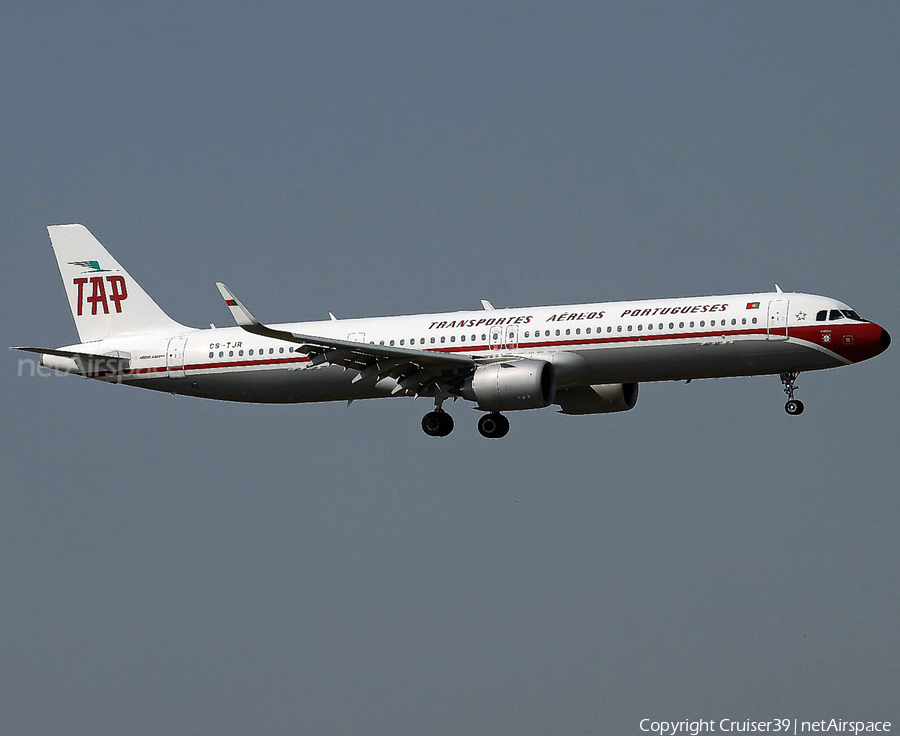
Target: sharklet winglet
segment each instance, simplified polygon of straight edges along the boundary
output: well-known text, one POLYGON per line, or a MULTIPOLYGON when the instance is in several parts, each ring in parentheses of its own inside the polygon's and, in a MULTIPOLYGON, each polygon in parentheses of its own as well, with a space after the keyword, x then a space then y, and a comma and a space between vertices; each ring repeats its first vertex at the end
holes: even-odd
POLYGON ((237 324, 242 327, 258 326, 260 323, 246 308, 228 288, 223 282, 216 282, 216 285, 237 324))

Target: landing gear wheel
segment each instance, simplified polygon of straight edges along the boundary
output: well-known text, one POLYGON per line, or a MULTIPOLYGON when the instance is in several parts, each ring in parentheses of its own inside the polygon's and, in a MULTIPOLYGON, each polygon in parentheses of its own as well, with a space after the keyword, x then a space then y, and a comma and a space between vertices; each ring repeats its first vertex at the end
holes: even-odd
POLYGON ((452 431, 454 427, 454 420, 449 414, 443 411, 433 411, 426 414, 423 418, 421 424, 423 430, 427 435, 435 437, 443 437, 449 435, 452 431))
POLYGON ((483 415, 478 422, 478 430, 481 435, 486 438, 502 438, 508 433, 510 425, 508 419, 500 413, 493 412, 483 415))
POLYGON ((785 410, 788 415, 795 416, 800 415, 804 410, 804 406, 801 401, 794 399, 794 394, 797 388, 795 382, 799 375, 799 372, 781 373, 780 378, 783 385, 784 391, 788 398, 788 400, 785 405, 785 410))

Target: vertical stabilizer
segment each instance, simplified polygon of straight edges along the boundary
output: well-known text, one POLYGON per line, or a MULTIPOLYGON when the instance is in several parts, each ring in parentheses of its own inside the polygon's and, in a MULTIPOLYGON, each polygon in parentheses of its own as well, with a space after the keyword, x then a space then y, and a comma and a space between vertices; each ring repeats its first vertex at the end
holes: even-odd
POLYGON ((47 226, 81 343, 100 340, 113 335, 157 331, 177 332, 187 328, 168 317, 140 286, 119 264, 90 232, 87 228, 79 224, 47 226))

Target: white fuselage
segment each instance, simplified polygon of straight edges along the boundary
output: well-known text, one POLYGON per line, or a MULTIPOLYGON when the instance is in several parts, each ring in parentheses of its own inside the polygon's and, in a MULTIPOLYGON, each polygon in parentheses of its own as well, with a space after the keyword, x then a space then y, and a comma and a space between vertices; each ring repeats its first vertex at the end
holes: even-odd
MULTIPOLYGON (((532 357, 555 364, 558 387, 800 372, 845 365, 875 354, 862 354, 878 326, 844 317, 847 305, 826 297, 781 292, 489 310, 282 324, 272 326, 291 332, 362 343, 468 355, 483 363, 532 357)), ((334 365, 316 365, 292 344, 231 327, 122 335, 70 348, 105 354, 116 352, 129 358, 126 364, 92 372, 91 377, 175 393, 224 400, 275 403, 344 400, 391 396, 397 382, 389 378, 351 381, 356 373, 334 365)), ((71 359, 44 356, 46 366, 77 372, 71 359)))

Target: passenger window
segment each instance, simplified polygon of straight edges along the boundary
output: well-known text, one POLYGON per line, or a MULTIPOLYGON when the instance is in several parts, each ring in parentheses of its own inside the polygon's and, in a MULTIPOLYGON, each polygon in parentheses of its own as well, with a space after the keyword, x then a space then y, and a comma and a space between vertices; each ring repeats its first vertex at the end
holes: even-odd
POLYGON ((462 342, 464 342, 466 340, 466 336, 465 335, 461 335, 460 340, 462 342))
POLYGON ((752 323, 755 324, 757 324, 758 320, 756 317, 753 317, 752 319, 752 323))
POLYGON ((822 310, 818 312, 817 311, 816 320, 817 321, 825 321, 827 318, 827 310, 822 310))
POLYGON ((669 324, 669 328, 670 330, 674 329, 674 323, 670 322, 669 324))
POLYGON ((476 338, 477 336, 473 334, 471 337, 471 341, 476 341, 476 338))
POLYGON ((431 337, 430 339, 430 343, 433 344, 435 343, 435 337, 431 337))
POLYGON ((214 358, 214 353, 210 352, 209 354, 209 358, 214 358))
POLYGON ((695 324, 694 320, 693 322, 692 320, 689 324, 690 327, 693 328, 694 328, 695 324))
POLYGON ((701 320, 699 324, 701 328, 705 326, 705 320, 701 320))
POLYGON ((581 333, 581 329, 579 328, 577 329, 576 330, 576 335, 582 334, 581 333))
POLYGON ((405 344, 405 340, 403 339, 401 339, 399 344, 402 346, 405 344))
POLYGON ((279 353, 282 354, 285 352, 284 349, 284 347, 280 347, 282 348, 279 348, 279 353))
POLYGON ((679 325, 679 329, 683 329, 684 327, 684 322, 680 322, 679 325))
POLYGON ((269 354, 274 354, 274 348, 269 348, 269 354))
POLYGON ((559 336, 561 334, 559 329, 557 329, 556 332, 556 336, 559 336))
POLYGON ((525 338, 529 338, 530 334, 529 330, 524 333, 525 338))
POLYGON ((591 327, 587 327, 586 330, 586 334, 591 334, 592 330, 592 328, 591 327))
POLYGON ((232 350, 230 351, 229 352, 229 357, 233 357, 234 353, 234 351, 232 350))
POLYGON ((566 329, 565 333, 566 335, 570 335, 571 334, 571 330, 570 329, 566 329))
POLYGON ((747 321, 746 318, 743 318, 742 321, 742 325, 746 325, 747 321))
POLYGON ((643 327, 644 326, 639 324, 637 327, 638 331, 642 331, 643 327))
POLYGON ((622 332, 622 327, 623 326, 619 325, 617 327, 617 332, 622 332))
POLYGON ((451 343, 455 342, 456 340, 456 336, 451 336, 450 339, 451 343))
POLYGON ((224 351, 220 351, 219 354, 219 358, 224 357, 224 351))
POLYGON ((628 325, 627 329, 630 333, 633 329, 633 325, 628 325))
POLYGON ((238 356, 242 356, 244 355, 244 351, 242 350, 240 350, 238 354, 240 355, 238 356))
POLYGON ((425 342, 425 338, 421 338, 420 340, 420 344, 424 345, 426 341, 425 342))
POLYGON ((395 342, 394 340, 390 340, 390 346, 394 346, 395 342))
POLYGON ((445 343, 446 341, 446 337, 442 335, 440 339, 441 343, 445 343))

